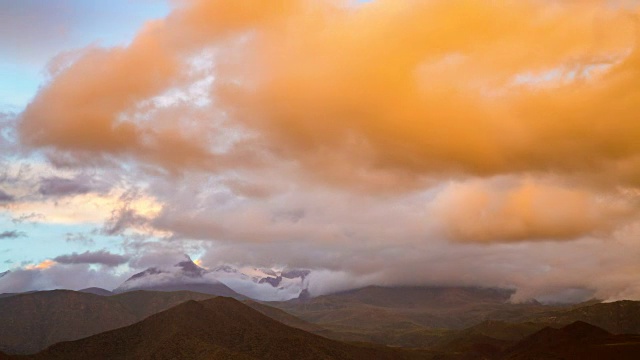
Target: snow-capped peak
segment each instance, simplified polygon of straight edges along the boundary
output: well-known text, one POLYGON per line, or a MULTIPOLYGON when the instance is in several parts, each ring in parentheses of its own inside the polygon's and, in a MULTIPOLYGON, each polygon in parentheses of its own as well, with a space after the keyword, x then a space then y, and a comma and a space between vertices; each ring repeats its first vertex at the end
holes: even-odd
POLYGON ((248 267, 237 267, 227 264, 221 265, 209 270, 200 266, 187 256, 184 260, 169 268, 151 267, 132 276, 114 291, 119 292, 128 291, 136 289, 151 289, 159 287, 175 288, 181 284, 222 284, 238 293, 257 300, 287 300, 299 297, 308 287, 307 275, 309 275, 309 270, 295 269, 283 269, 248 267))

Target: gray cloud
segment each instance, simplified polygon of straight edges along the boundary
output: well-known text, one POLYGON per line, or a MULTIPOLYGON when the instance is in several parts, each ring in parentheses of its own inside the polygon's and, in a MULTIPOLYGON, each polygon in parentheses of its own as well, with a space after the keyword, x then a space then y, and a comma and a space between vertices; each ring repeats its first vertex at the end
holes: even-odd
POLYGON ((15 224, 20 224, 26 222, 37 222, 37 221, 45 219, 45 215, 32 212, 32 213, 25 214, 21 214, 12 218, 12 222, 15 224))
POLYGON ((0 239, 13 239, 26 236, 27 235, 23 232, 15 230, 10 230, 12 231, 6 231, 0 232, 0 239))
POLYGON ((66 241, 69 242, 76 242, 85 245, 91 245, 95 244, 95 241, 89 236, 85 234, 81 233, 68 233, 64 236, 66 236, 66 241))
POLYGON ((53 177, 43 178, 40 183, 39 189, 39 193, 46 196, 67 196, 85 194, 91 192, 103 192, 108 190, 109 188, 108 184, 96 180, 89 176, 80 174, 74 178, 53 177))
POLYGON ((0 203, 6 203, 14 201, 15 197, 7 193, 2 190, 0 190, 0 203))
POLYGON ((79 254, 74 252, 74 253, 67 255, 62 255, 55 258, 53 260, 61 264, 98 264, 113 267, 127 263, 130 257, 117 254, 113 254, 105 250, 101 250, 93 252, 88 251, 79 254))

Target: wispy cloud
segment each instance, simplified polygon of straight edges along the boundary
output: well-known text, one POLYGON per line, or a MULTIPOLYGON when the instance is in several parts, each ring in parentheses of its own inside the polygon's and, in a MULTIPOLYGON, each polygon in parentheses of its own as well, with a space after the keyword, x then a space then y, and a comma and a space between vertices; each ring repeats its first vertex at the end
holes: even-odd
POLYGON ((6 231, 0 232, 0 239, 13 239, 26 236, 26 233, 20 231, 14 230, 10 230, 12 231, 6 231))

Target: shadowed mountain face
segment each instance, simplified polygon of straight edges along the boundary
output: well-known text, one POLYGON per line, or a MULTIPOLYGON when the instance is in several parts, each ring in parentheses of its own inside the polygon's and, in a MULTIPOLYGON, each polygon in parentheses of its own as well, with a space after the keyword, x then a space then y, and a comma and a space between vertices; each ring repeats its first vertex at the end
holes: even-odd
POLYGON ((231 298, 219 297, 199 302, 190 301, 150 317, 136 324, 76 341, 57 344, 38 354, 28 357, 35 359, 280 359, 294 359, 298 360, 311 359, 401 359, 418 358, 410 352, 382 347, 356 346, 331 340, 286 326, 231 298))

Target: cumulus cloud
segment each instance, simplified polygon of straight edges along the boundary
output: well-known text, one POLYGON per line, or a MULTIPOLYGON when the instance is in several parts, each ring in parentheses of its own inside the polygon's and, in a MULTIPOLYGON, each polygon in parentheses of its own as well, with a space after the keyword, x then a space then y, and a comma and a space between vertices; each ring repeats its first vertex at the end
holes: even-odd
MULTIPOLYGON (((357 168, 384 169, 417 173, 461 171, 480 175, 552 170, 565 173, 616 166, 620 174, 614 180, 635 183, 635 174, 616 165, 628 161, 635 163, 638 152, 633 116, 637 102, 614 94, 636 92, 634 25, 628 11, 609 5, 608 1, 556 2, 550 12, 548 3, 536 1, 510 1, 500 4, 459 1, 404 2, 378 1, 354 8, 338 2, 312 2, 285 0, 258 5, 220 1, 195 1, 178 8, 165 20, 148 24, 128 47, 91 49, 44 87, 21 116, 21 137, 27 144, 104 153, 134 155, 167 167, 212 166, 217 162, 206 135, 197 132, 213 119, 200 119, 195 123, 176 119, 172 125, 155 127, 144 121, 126 120, 137 105, 188 81, 192 74, 185 60, 209 47, 221 55, 216 57, 211 97, 216 106, 225 108, 227 120, 257 133, 279 152, 321 169, 320 175, 339 177, 336 167, 319 155, 336 152, 357 168)), ((240 160, 231 166, 243 166, 240 160)))
POLYGON ((109 267, 115 267, 127 263, 130 257, 122 255, 110 253, 109 251, 103 250, 93 252, 89 251, 82 253, 74 253, 66 255, 61 255, 52 259, 56 262, 62 264, 97 264, 109 267))
POLYGON ((609 198, 583 189, 527 180, 514 184, 508 181, 475 181, 451 184, 441 191, 430 205, 437 220, 449 239, 467 242, 500 242, 530 240, 570 240, 589 235, 606 235, 628 221, 630 216, 637 215, 637 199, 609 198))

